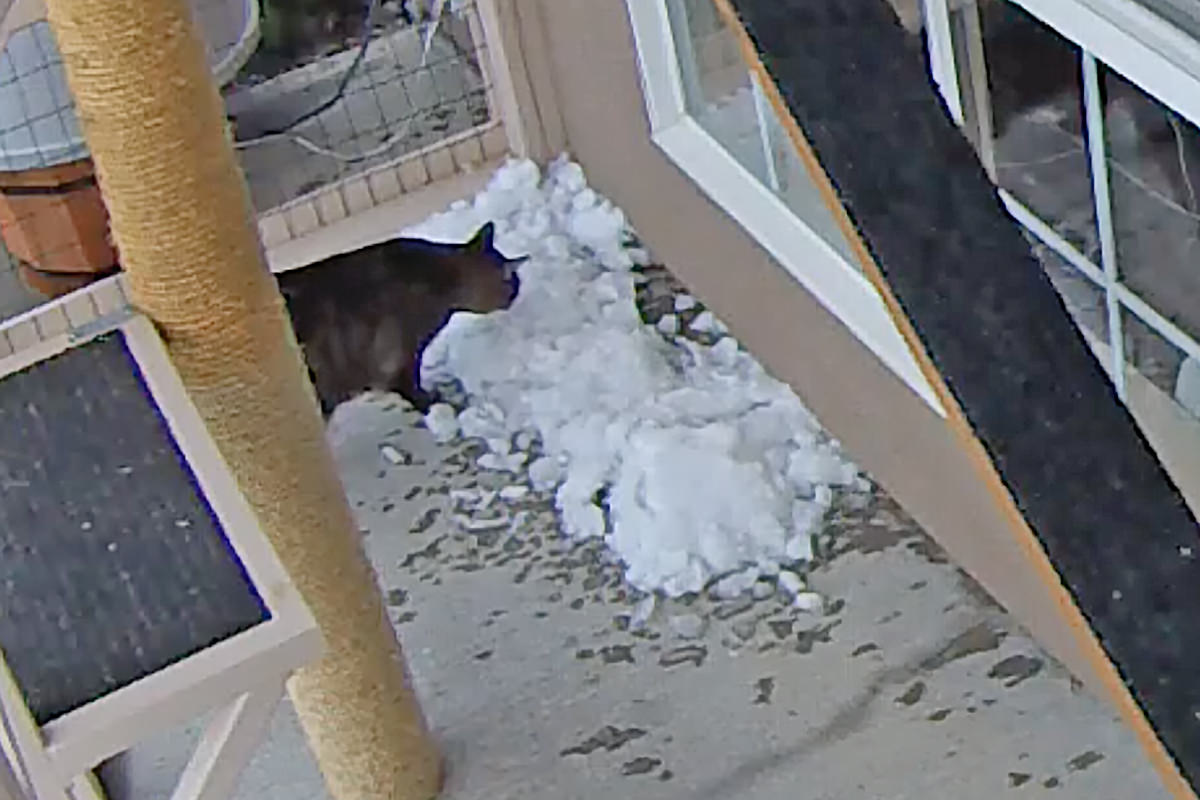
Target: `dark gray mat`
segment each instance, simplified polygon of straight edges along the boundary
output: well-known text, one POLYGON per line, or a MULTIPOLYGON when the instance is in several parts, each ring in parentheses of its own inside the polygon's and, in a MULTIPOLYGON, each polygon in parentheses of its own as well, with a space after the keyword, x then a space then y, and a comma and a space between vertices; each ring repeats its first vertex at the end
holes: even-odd
POLYGON ((268 616, 155 407, 121 335, 114 333, 0 380, 0 644, 37 720, 42 723, 265 620, 268 616))

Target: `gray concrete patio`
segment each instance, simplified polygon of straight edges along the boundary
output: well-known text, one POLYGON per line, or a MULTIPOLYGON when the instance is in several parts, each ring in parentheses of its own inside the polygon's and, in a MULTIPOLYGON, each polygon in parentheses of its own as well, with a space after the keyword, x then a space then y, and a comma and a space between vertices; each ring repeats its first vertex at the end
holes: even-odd
MULTIPOLYGON (((863 798, 1045 796, 1064 798, 1153 798, 1166 796, 1138 748, 1107 706, 1087 694, 958 572, 885 494, 843 499, 821 537, 823 562, 809 580, 828 600, 824 614, 800 613, 776 597, 660 603, 643 629, 628 625, 637 603, 597 544, 574 545, 558 538, 548 498, 509 492, 472 513, 465 506, 515 481, 500 473, 476 473, 471 445, 439 446, 397 399, 369 398, 340 409, 331 433, 345 482, 407 651, 421 699, 449 764, 446 798, 863 798), (466 520, 495 519, 505 505, 514 530, 466 520)), ((327 797, 290 709, 285 707, 242 780, 238 798, 305 800, 327 797)), ((184 759, 189 736, 157 741, 134 754, 134 787, 138 798, 163 797, 184 759)))

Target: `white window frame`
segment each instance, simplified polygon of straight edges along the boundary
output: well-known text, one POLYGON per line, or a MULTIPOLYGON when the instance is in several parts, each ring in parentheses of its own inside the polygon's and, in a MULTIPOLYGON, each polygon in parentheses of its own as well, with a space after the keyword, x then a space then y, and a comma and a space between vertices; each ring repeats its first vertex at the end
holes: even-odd
MULTIPOLYGON (((1051 226, 1007 191, 999 189, 999 195, 1013 217, 1052 250, 1104 292, 1109 328, 1105 366, 1121 399, 1126 399, 1126 372, 1131 366, 1125 357, 1122 308, 1189 357, 1200 360, 1200 343, 1157 311, 1120 277, 1113 228, 1103 116, 1096 79, 1096 61, 1104 62, 1149 95, 1200 128, 1200 40, 1133 0, 1004 0, 1015 3, 1080 48, 1084 99, 1088 129, 1103 135, 1087 137, 1093 182, 1093 199, 1101 248, 1100 265, 1093 262, 1054 231, 1051 226)), ((923 0, 931 70, 948 105, 962 109, 949 20, 951 9, 974 4, 975 0, 923 0)), ((991 141, 981 143, 981 157, 986 164, 991 158, 991 141)), ((961 111, 955 117, 961 123, 961 111)))
POLYGON ((850 264, 697 122, 687 111, 675 40, 668 15, 667 0, 626 0, 634 35, 652 141, 725 212, 747 231, 765 250, 890 369, 941 417, 946 413, 876 289, 856 267, 850 264))

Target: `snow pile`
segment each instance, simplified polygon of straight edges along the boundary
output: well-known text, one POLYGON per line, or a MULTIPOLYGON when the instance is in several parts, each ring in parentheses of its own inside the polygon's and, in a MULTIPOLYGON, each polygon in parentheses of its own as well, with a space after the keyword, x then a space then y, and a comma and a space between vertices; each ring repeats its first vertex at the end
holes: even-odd
MULTIPOLYGON (((759 577, 777 577, 782 566, 811 558, 811 535, 831 504, 832 487, 856 485, 861 479, 787 386, 771 377, 727 335, 709 346, 673 336, 674 327, 644 325, 635 306, 635 265, 646 257, 632 245, 624 214, 589 188, 579 166, 560 159, 543 182, 535 164, 515 161, 500 169, 473 203, 461 202, 404 233, 438 241, 464 241, 486 220, 496 221, 498 247, 509 255, 530 254, 520 269, 522 288, 510 310, 484 316, 457 314, 426 350, 422 378, 427 387, 458 381, 468 402, 460 414, 441 403, 426 420, 439 439, 460 435, 483 440, 490 451, 480 458, 480 467, 526 474, 535 489, 554 492, 563 531, 573 537, 602 537, 624 563, 632 586, 673 596, 700 589, 715 576, 749 589, 759 577)), ((690 325, 719 336, 725 328, 707 311, 690 325)), ((690 299, 679 299, 676 309, 689 309, 690 299)))

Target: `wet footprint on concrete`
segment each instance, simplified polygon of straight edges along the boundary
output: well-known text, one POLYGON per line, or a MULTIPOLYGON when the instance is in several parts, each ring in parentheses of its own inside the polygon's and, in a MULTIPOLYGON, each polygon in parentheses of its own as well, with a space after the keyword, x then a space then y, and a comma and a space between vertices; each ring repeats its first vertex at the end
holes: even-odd
POLYGON ((642 756, 634 759, 623 764, 621 768, 621 774, 624 776, 637 776, 649 774, 662 765, 662 760, 658 758, 642 756))
POLYGON ((911 706, 920 701, 925 694, 926 690, 926 684, 922 681, 916 681, 902 694, 896 698, 895 702, 900 705, 911 706))
POLYGON ((1105 756, 1098 752, 1089 750, 1074 757, 1067 762, 1067 768, 1068 772, 1079 772, 1087 769, 1104 760, 1105 756))
POLYGON ((607 725, 594 734, 578 744, 563 750, 560 754, 563 757, 578 755, 587 756, 600 749, 610 752, 618 750, 630 742, 646 736, 646 731, 640 728, 632 727, 622 729, 611 725, 607 725))
POLYGON ((609 645, 600 648, 599 655, 602 660, 605 664, 617 664, 621 663, 636 664, 632 650, 632 646, 628 645, 609 645))
POLYGON ((702 666, 708 654, 707 646, 699 645, 687 645, 670 650, 663 654, 659 660, 659 665, 668 668, 691 662, 696 667, 702 666))
POLYGON ((1023 654, 1017 654, 1004 659, 993 666, 987 673, 989 678, 1001 680, 1006 688, 1010 688, 1039 673, 1043 667, 1043 660, 1023 654))
POLYGON ((1011 788, 1018 788, 1029 782, 1032 778, 1031 774, 1015 772, 1008 772, 1008 786, 1011 788))
POLYGON ((754 683, 756 694, 753 705, 770 705, 775 685, 775 681, 774 677, 768 676, 760 679, 754 683))

